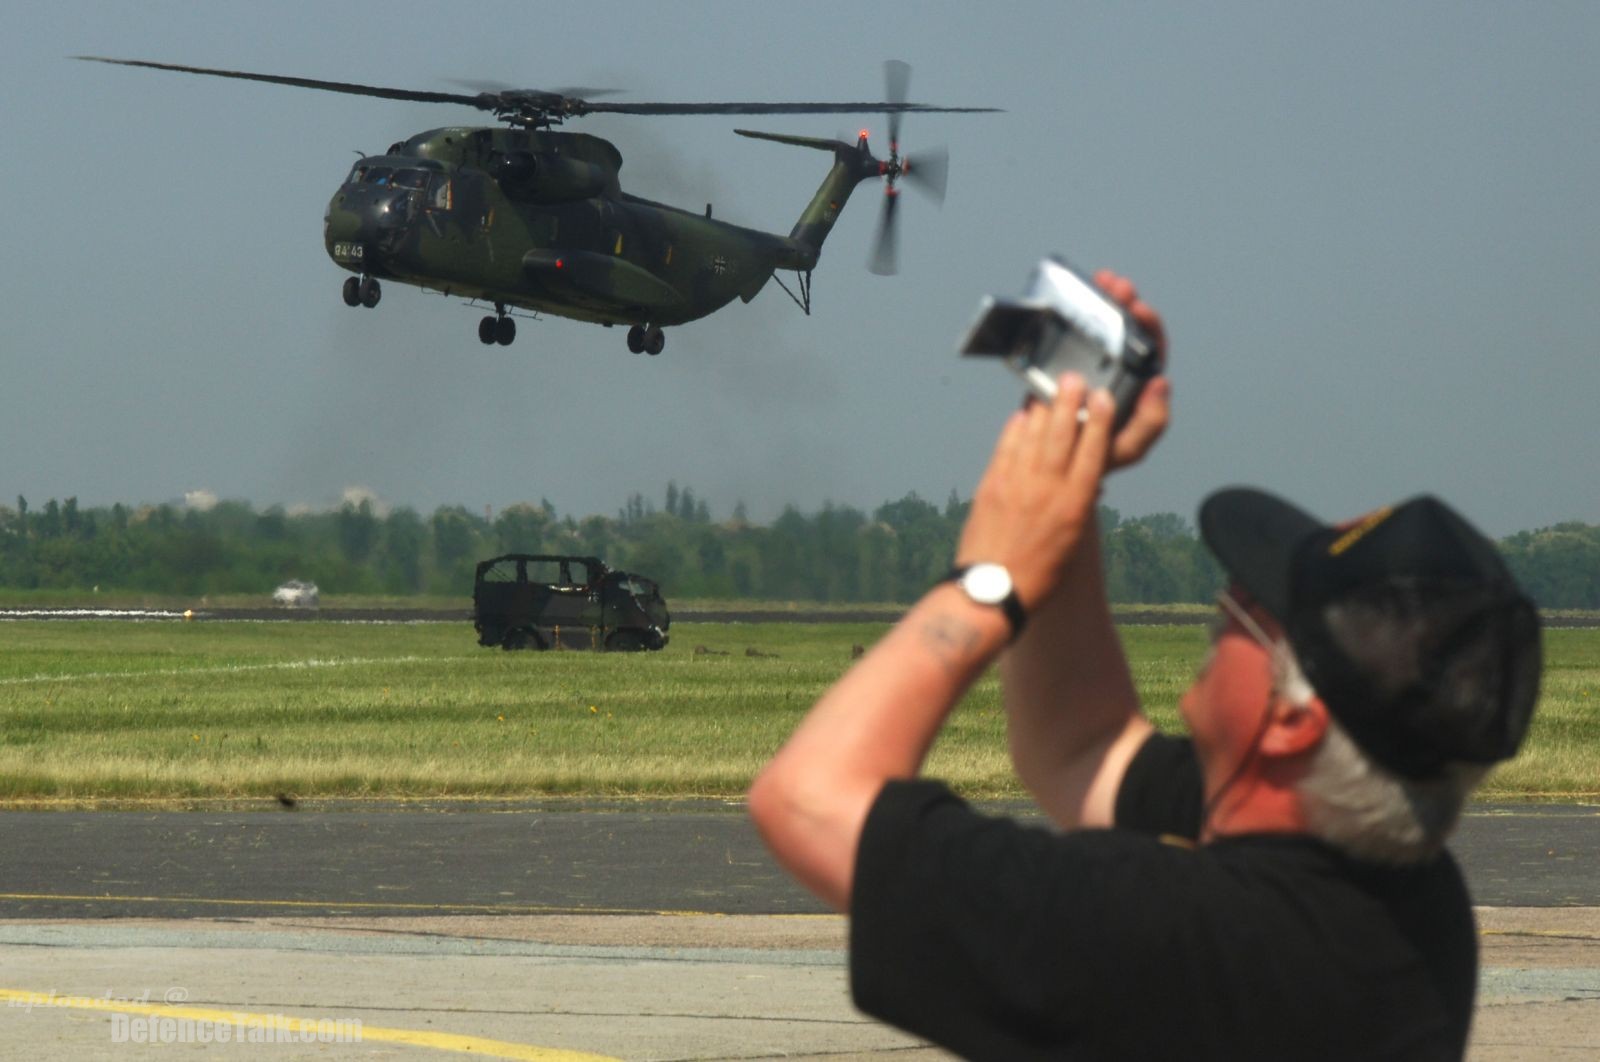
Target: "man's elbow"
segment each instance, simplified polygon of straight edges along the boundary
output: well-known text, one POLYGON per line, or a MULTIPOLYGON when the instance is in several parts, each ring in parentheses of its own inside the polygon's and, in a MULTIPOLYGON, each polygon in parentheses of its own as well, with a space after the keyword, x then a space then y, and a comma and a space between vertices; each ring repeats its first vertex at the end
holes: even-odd
POLYGON ((807 832, 803 825, 810 817, 802 795, 804 787, 791 770, 787 769, 780 758, 768 764, 754 779, 747 793, 748 812, 762 839, 781 865, 795 873, 795 866, 803 857, 807 832))
POLYGON ((837 792, 797 774, 779 759, 765 768, 753 782, 747 793, 747 809, 762 839, 780 865, 812 893, 838 911, 848 910, 856 846, 863 816, 848 814, 839 805, 837 792))
POLYGON ((787 797, 784 789, 785 783, 779 776, 774 764, 769 763, 753 780, 747 792, 747 810, 760 835, 769 847, 774 847, 773 836, 779 831, 781 822, 787 815, 787 797))

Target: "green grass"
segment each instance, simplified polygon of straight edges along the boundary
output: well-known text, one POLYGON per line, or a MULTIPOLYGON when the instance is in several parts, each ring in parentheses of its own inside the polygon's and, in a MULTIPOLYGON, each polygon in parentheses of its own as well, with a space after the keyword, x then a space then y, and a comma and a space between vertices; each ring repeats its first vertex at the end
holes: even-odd
MULTIPOLYGON (((186 609, 257 609, 278 607, 273 600, 271 589, 257 593, 194 595, 127 590, 35 589, 0 588, 0 608, 155 609, 181 612, 186 609)), ((320 594, 320 605, 324 608, 364 609, 368 608, 448 610, 471 609, 472 602, 470 585, 465 593, 453 595, 422 595, 406 596, 351 594, 320 594)))
MULTIPOLYGON (((669 649, 648 655, 510 652, 477 648, 468 624, 354 625, 308 621, 276 623, 70 622, 21 621, 0 625, 0 801, 202 800, 271 797, 508 797, 556 794, 619 796, 715 796, 739 794, 820 693, 850 665, 852 645, 869 644, 887 629, 885 624, 675 624, 669 649)), ((1496 773, 1484 792, 1489 797, 1579 798, 1600 795, 1600 631, 1549 631, 1545 701, 1522 758, 1496 773)), ((998 685, 991 673, 959 707, 935 749, 929 769, 981 799, 1020 796, 1006 757, 998 685)), ((1174 706, 1204 652, 1204 626, 1148 626, 1123 629, 1137 680, 1158 726, 1179 729, 1174 706)))

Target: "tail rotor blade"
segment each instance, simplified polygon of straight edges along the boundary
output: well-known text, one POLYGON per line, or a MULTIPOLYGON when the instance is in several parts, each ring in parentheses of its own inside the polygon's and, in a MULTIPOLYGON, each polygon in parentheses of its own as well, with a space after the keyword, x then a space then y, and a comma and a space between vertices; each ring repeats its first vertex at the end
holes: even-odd
POLYGON ((906 158, 904 162, 904 177, 921 192, 941 205, 945 195, 948 170, 948 153, 943 147, 935 147, 906 158))
MULTIPOLYGON (((908 99, 910 68, 909 64, 898 60, 887 60, 885 64, 886 92, 886 101, 901 105, 908 99)), ((901 115, 900 111, 891 111, 889 115, 888 129, 892 155, 898 152, 899 130, 901 115)))
POLYGON ((885 197, 876 238, 874 250, 869 267, 872 272, 879 275, 894 275, 897 271, 897 256, 896 245, 897 241, 896 210, 898 202, 898 194, 891 191, 885 197))

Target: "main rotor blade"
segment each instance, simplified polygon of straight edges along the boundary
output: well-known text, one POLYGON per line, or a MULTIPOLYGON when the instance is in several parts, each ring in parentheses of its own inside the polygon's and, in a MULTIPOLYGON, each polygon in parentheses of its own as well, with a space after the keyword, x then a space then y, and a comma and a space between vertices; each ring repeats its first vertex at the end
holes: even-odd
POLYGON ((504 115, 541 116, 554 120, 594 113, 653 115, 727 114, 808 114, 890 112, 984 113, 998 109, 983 107, 946 107, 900 101, 839 103, 597 103, 570 95, 536 90, 500 90, 471 95, 456 93, 412 90, 296 77, 95 56, 73 56, 81 60, 291 86, 405 101, 459 104, 504 115))
POLYGON ((120 59, 92 56, 74 56, 75 59, 121 65, 301 87, 397 100, 442 103, 455 103, 493 111, 497 102, 493 95, 477 96, 452 93, 409 90, 277 75, 271 75, 161 63, 149 61, 120 59))
MULTIPOLYGON (((563 97, 571 97, 588 98, 624 94, 626 89, 591 87, 565 86, 548 90, 550 94, 563 97)), ((450 82, 482 93, 501 94, 518 92, 515 88, 503 82, 469 79, 450 78, 450 82)))
POLYGON ((651 115, 687 114, 822 114, 845 113, 992 113, 1000 110, 992 107, 949 107, 917 103, 879 101, 830 103, 816 102, 766 103, 741 102, 727 103, 621 103, 581 104, 578 113, 609 113, 651 115))

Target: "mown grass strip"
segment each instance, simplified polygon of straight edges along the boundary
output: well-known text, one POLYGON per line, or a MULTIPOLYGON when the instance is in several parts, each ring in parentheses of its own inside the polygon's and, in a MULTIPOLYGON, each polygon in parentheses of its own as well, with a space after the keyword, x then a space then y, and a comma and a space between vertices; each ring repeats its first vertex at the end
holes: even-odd
MULTIPOLYGON (((0 627, 0 799, 58 801, 295 797, 527 797, 552 794, 667 797, 737 796, 818 695, 851 664, 853 647, 871 645, 888 624, 677 624, 665 652, 633 655, 509 652, 477 648, 467 624, 18 622, 0 627)), ((1600 630, 1553 630, 1546 633, 1547 668, 1543 703, 1523 755, 1494 774, 1483 794, 1491 799, 1600 797, 1600 630)), ((935 747, 930 769, 977 799, 1021 796, 1007 760, 998 685, 992 673, 965 700, 935 747)), ((1174 707, 1205 651, 1205 627, 1169 625, 1122 628, 1143 701, 1163 729, 1182 729, 1174 707)))

